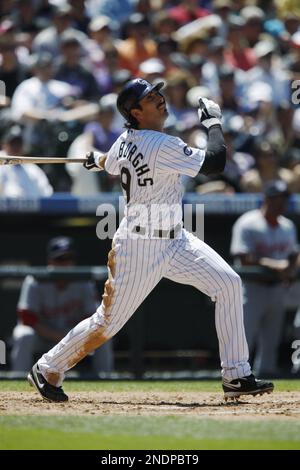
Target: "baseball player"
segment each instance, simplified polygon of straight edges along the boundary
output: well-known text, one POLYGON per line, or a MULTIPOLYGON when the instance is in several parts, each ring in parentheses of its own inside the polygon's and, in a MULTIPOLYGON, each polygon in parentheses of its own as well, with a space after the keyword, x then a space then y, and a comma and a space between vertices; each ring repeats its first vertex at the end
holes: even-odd
MULTIPOLYGON (((11 355, 12 371, 27 371, 31 366, 34 355, 48 350, 64 337, 68 331, 80 321, 93 313, 97 305, 98 296, 93 282, 87 281, 72 281, 60 280, 43 282, 31 276, 27 276, 23 283, 17 310, 19 321, 12 333, 13 345, 11 355)), ((72 238, 60 236, 50 240, 47 247, 47 263, 49 267, 70 267, 75 264, 77 253, 72 238)), ((109 340, 103 347, 95 352, 92 357, 92 365, 95 373, 104 372, 113 372, 113 354, 112 345, 109 340)))
POLYGON ((28 380, 44 398, 53 401, 65 401, 69 399, 61 387, 66 372, 91 351, 99 347, 118 332, 157 284, 164 277, 180 283, 192 285, 209 296, 216 304, 215 317, 221 361, 224 393, 226 399, 248 394, 256 395, 273 392, 273 384, 255 379, 248 362, 248 351, 243 322, 242 287, 240 278, 216 252, 202 241, 186 231, 182 226, 181 206, 183 191, 181 176, 185 175, 193 177, 201 172, 207 175, 221 172, 225 167, 226 151, 221 126, 221 112, 218 104, 206 99, 200 99, 199 120, 207 131, 208 142, 206 151, 188 147, 180 138, 167 135, 162 130, 168 114, 166 102, 161 90, 165 83, 161 82, 154 85, 142 79, 138 78, 128 82, 118 96, 117 103, 118 110, 126 120, 126 129, 113 145, 106 156, 90 153, 84 165, 88 170, 103 169, 113 175, 119 175, 126 202, 125 215, 113 239, 112 248, 108 255, 108 276, 101 304, 94 315, 80 323, 61 341, 47 353, 42 356, 29 373, 28 380))
POLYGON ((298 255, 296 228, 293 222, 282 215, 285 210, 289 195, 287 184, 281 180, 276 180, 267 184, 264 191, 265 197, 261 208, 247 212, 237 219, 233 227, 233 234, 231 244, 231 252, 238 264, 265 267, 274 277, 262 278, 256 281, 246 280, 244 284, 245 290, 245 330, 250 353, 253 354, 256 348, 255 365, 258 373, 273 377, 278 374, 277 363, 277 355, 283 328, 285 315, 285 304, 289 295, 288 285, 294 280, 296 274, 298 255))

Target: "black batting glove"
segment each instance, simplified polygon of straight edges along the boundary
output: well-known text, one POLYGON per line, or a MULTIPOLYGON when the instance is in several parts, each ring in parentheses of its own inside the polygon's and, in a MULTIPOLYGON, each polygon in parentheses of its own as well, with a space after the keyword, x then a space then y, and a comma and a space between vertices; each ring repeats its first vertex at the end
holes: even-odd
POLYGON ((101 171, 102 169, 97 165, 99 156, 100 155, 96 153, 98 152, 91 151, 86 154, 86 160, 83 164, 84 168, 91 171, 101 171))

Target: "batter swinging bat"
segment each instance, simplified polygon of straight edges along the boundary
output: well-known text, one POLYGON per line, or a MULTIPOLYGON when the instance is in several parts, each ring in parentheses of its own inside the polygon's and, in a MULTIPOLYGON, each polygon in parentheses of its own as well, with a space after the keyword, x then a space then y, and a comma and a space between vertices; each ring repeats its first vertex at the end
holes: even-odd
POLYGON ((14 156, 0 156, 0 165, 11 165, 31 163, 38 164, 54 164, 79 163, 83 164, 86 160, 86 158, 76 158, 54 157, 36 157, 14 156))

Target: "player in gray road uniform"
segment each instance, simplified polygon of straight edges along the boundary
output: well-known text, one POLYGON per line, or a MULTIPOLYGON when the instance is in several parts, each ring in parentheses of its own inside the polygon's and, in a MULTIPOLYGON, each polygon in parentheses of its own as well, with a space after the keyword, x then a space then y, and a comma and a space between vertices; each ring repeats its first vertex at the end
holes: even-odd
MULTIPOLYGON (((13 332, 13 345, 11 358, 13 371, 28 371, 36 354, 40 354, 48 350, 64 337, 67 332, 79 322, 94 312, 98 301, 94 283, 85 281, 76 281, 68 282, 64 280, 41 282, 31 276, 27 276, 22 286, 18 307, 19 321, 13 332)), ((61 267, 72 266, 75 261, 75 253, 72 239, 65 237, 56 237, 49 242, 47 253, 49 265, 61 267)), ((92 358, 92 364, 95 373, 102 372, 111 372, 113 367, 113 354, 111 342, 107 342, 103 348, 96 350, 92 358)))
POLYGON ((277 374, 277 352, 281 337, 284 318, 287 288, 287 284, 293 279, 296 271, 298 253, 297 244, 296 228, 293 222, 282 215, 285 209, 289 194, 286 184, 279 180, 266 185, 264 202, 261 209, 249 211, 241 216, 234 225, 231 247, 231 253, 241 265, 255 265, 266 268, 273 273, 273 278, 257 281, 245 281, 245 297, 244 316, 245 328, 250 354, 257 350, 255 366, 258 373, 270 376, 277 374))

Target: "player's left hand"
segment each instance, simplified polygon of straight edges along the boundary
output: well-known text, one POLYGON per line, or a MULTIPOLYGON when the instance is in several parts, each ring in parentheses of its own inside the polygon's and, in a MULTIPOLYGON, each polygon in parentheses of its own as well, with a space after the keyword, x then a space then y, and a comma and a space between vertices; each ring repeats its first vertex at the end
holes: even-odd
POLYGON ((208 129, 212 126, 217 124, 221 125, 222 114, 219 105, 213 101, 206 98, 201 98, 200 96, 199 101, 199 106, 198 113, 199 119, 202 125, 208 129))
POLYGON ((98 166, 99 157, 103 155, 101 154, 97 154, 97 152, 91 151, 86 154, 86 160, 83 164, 84 168, 91 171, 100 171, 103 169, 98 166))

